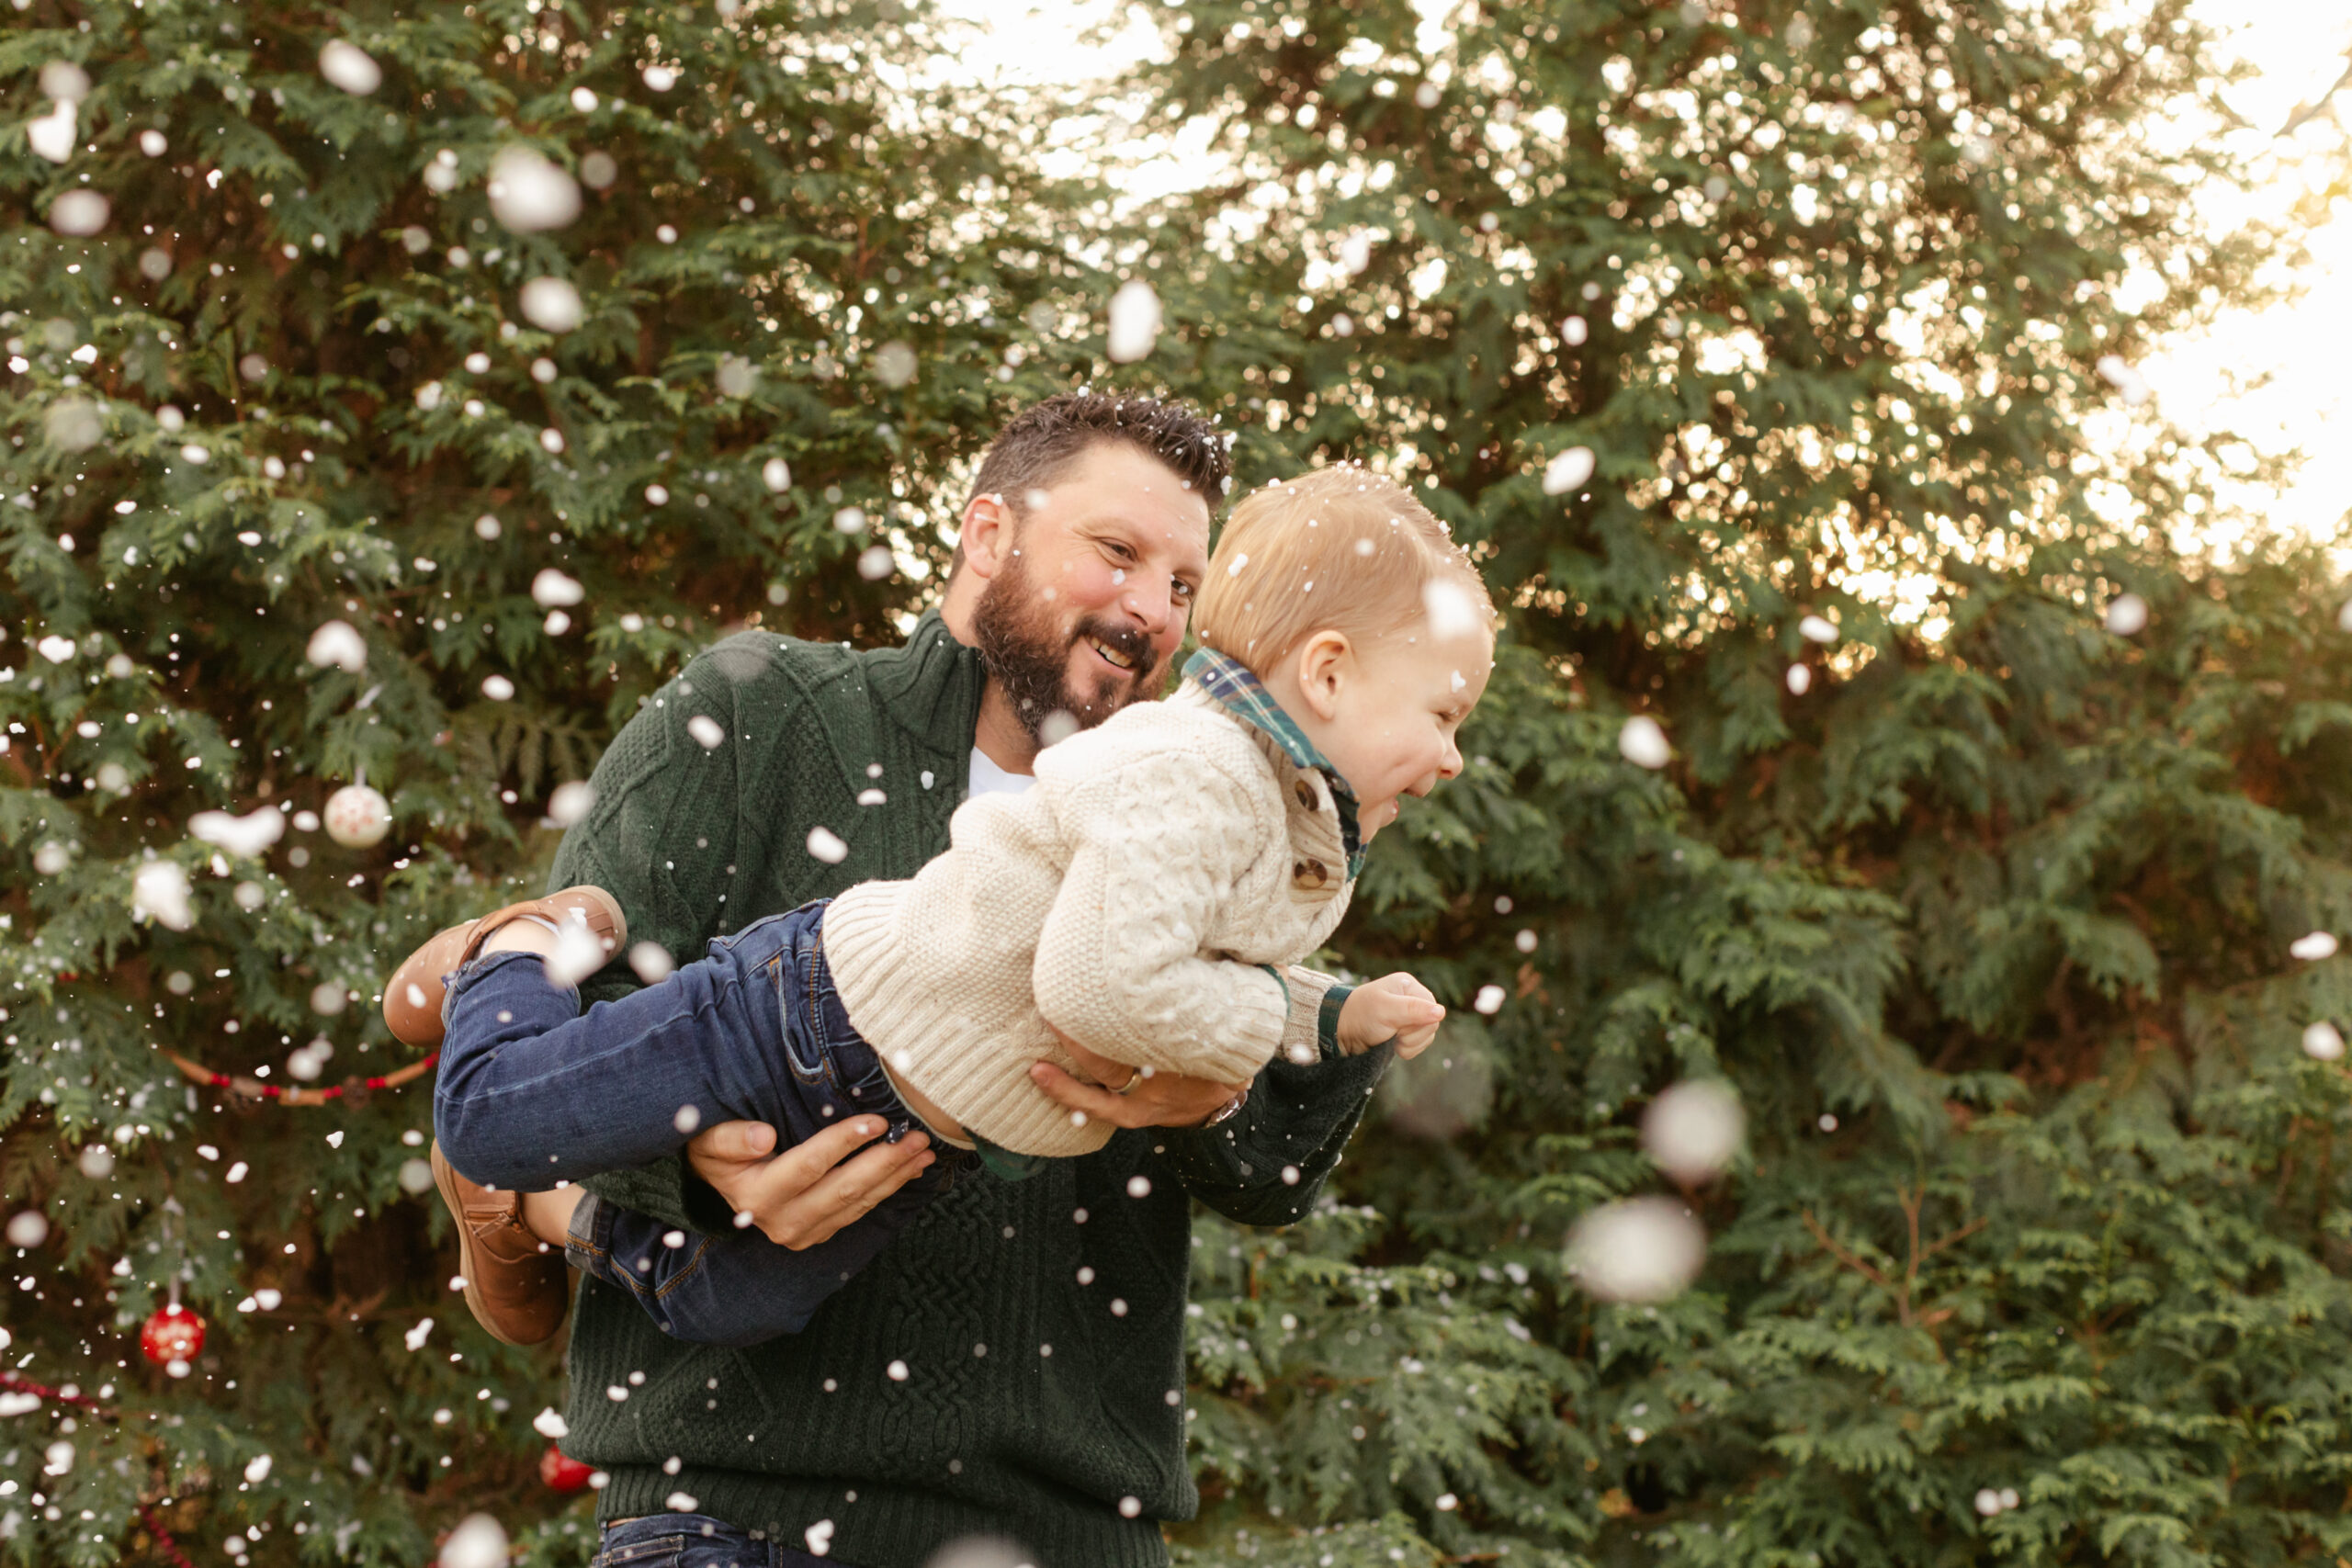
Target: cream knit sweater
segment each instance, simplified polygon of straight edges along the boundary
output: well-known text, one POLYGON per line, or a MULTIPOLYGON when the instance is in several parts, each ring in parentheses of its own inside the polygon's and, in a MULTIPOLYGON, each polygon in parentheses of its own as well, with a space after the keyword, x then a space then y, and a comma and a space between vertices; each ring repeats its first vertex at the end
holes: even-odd
POLYGON ((846 1015, 898 1077, 969 1130, 1014 1153, 1072 1157, 1102 1147, 1114 1129, 1099 1121, 1080 1126, 1030 1082, 1028 1067, 1041 1058, 1070 1065, 1046 1024, 1111 1060, 1225 1082, 1250 1080, 1280 1047, 1311 1060, 1319 1007, 1332 978, 1295 966, 1322 945, 1344 914, 1351 888, 1336 801, 1321 773, 1295 766, 1275 741, 1189 682, 1167 701, 1138 704, 1039 754, 1030 791, 969 799, 954 813, 950 848, 910 880, 863 883, 837 897, 825 912, 821 940, 846 1015))

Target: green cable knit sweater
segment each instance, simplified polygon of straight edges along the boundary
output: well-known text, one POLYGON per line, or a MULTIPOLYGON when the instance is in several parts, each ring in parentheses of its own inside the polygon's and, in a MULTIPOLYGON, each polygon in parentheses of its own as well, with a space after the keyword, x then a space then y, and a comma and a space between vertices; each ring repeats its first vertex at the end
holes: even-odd
MULTIPOLYGON (((1198 1501, 1184 1458, 1183 1344, 1193 1199, 1246 1224, 1283 1224, 1307 1211, 1363 1110, 1390 1051, 1340 1058, 1329 1035, 1337 998, 1324 1009, 1323 1061, 1268 1066, 1240 1113, 1215 1129, 1122 1131, 1102 1150, 1012 1184, 986 1176, 957 1183, 797 1334, 740 1350, 671 1341, 617 1289, 585 1280, 573 1310, 567 1451, 610 1472, 600 1517, 657 1514, 676 1504, 799 1547, 809 1526, 832 1521, 831 1557, 854 1568, 917 1568, 944 1542, 976 1532, 1013 1537, 1046 1568, 1148 1568, 1168 1562, 1159 1521, 1190 1518, 1198 1501)), ((901 648, 865 652, 746 632, 699 656, 622 730, 594 772, 595 806, 562 841, 550 886, 594 883, 619 897, 632 933, 690 961, 712 937, 866 879, 908 877, 943 848, 967 779, 983 680, 977 659, 933 613, 901 648), (810 852, 819 828, 848 845, 837 863, 810 852)), ((587 1180, 598 1195, 689 1229, 718 1233, 731 1222, 725 1204, 679 1160, 587 1180)), ((638 982, 618 964, 582 987, 585 1003, 623 995, 638 982)))

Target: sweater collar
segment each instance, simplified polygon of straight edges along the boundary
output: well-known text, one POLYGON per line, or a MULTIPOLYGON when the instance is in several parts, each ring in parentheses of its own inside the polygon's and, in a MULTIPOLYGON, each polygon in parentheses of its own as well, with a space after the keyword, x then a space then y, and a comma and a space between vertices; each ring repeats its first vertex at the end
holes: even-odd
POLYGON ((1350 785, 1247 666, 1216 650, 1203 647, 1187 663, 1182 674, 1237 717, 1269 739, 1298 768, 1320 773, 1329 785, 1336 807, 1347 856, 1347 876, 1351 881, 1361 874, 1364 854, 1358 820, 1358 802, 1350 785))
POLYGON ((882 705, 897 722, 933 748, 960 759, 972 746, 985 676, 978 652, 956 640, 935 608, 923 613, 903 645, 869 653, 866 679, 882 705))

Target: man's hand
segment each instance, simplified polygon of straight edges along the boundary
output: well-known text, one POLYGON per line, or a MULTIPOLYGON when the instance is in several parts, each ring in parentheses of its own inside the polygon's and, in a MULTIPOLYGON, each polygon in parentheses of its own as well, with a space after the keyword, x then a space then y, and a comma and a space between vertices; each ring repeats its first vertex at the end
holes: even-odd
POLYGON ((854 1116, 778 1155, 772 1155, 777 1133, 766 1123, 744 1121, 723 1122, 701 1132, 687 1144, 687 1155, 695 1171, 724 1198, 741 1219, 745 1215, 771 1241, 797 1251, 828 1240, 933 1164, 936 1157, 924 1133, 912 1130, 898 1145, 880 1143, 852 1155, 888 1129, 874 1116, 854 1116))
POLYGON ((1229 1085, 1168 1073, 1158 1073, 1135 1083, 1140 1069, 1100 1056, 1056 1031, 1064 1050, 1092 1082, 1078 1079, 1048 1061, 1032 1064, 1031 1077, 1049 1098, 1069 1110, 1122 1129, 1149 1126, 1193 1127, 1248 1091, 1248 1084, 1229 1085), (1132 1084, 1128 1093, 1114 1092, 1132 1084))
POLYGON ((1357 1055, 1394 1037, 1398 1059, 1411 1059, 1430 1044, 1447 1010, 1415 976, 1399 971, 1356 987, 1342 1003, 1336 1031, 1340 1048, 1348 1055, 1357 1055))

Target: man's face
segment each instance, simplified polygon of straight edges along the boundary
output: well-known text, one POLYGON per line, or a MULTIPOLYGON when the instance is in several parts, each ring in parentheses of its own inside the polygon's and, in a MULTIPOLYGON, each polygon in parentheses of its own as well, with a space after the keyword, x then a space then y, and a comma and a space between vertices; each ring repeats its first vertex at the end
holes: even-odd
POLYGON ((1088 728, 1130 703, 1156 695, 1165 685, 1165 667, 1182 639, 1194 595, 1206 568, 1210 503, 1152 456, 1125 442, 1106 441, 1083 451, 1048 488, 1004 500, 1021 518, 973 613, 975 644, 1024 728, 1041 743, 1052 739, 1046 721, 1057 711, 1088 728))

